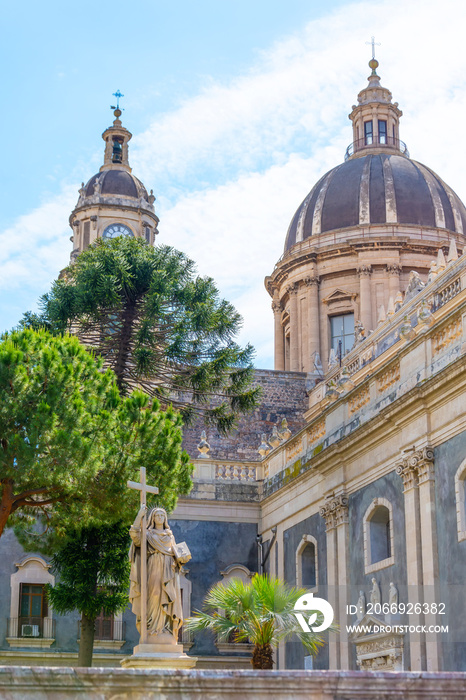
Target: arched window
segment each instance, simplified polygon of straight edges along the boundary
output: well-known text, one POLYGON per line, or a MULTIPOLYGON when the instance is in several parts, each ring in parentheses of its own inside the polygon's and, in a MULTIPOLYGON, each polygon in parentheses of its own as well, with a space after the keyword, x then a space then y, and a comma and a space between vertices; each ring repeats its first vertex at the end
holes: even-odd
POLYGON ((391 554, 390 549, 390 511, 384 506, 378 506, 370 519, 370 542, 371 564, 389 558, 391 554))
MULTIPOLYGON (((244 584, 248 584, 254 574, 245 566, 241 564, 232 564, 223 571, 220 572, 223 577, 221 583, 226 584, 233 579, 240 579, 244 584)), ((252 649, 251 645, 246 642, 238 643, 232 638, 227 641, 228 642, 217 640, 216 645, 220 652, 226 652, 230 653, 233 649, 236 651, 249 651, 252 649)), ((223 610, 219 610, 219 614, 223 615, 225 614, 223 610)))
POLYGON ((461 464, 455 475, 455 489, 456 503, 457 525, 457 531, 458 541, 466 540, 466 490, 465 486, 466 476, 466 458, 461 464))
POLYGON ((312 535, 303 535, 296 551, 296 579, 298 587, 304 587, 309 589, 313 589, 317 588, 318 582, 318 568, 317 545, 317 541, 312 535))
POLYGON ((33 647, 49 648, 54 641, 54 624, 51 607, 47 605, 45 594, 45 584, 54 584, 54 577, 49 572, 50 565, 42 557, 35 555, 28 555, 15 565, 18 570, 10 576, 11 593, 10 604, 10 617, 8 621, 7 640, 10 646, 33 647))
POLYGON ((364 520, 364 547, 365 573, 369 573, 376 570, 390 566, 394 563, 394 545, 393 526, 392 505, 386 498, 375 498, 365 513, 364 520))

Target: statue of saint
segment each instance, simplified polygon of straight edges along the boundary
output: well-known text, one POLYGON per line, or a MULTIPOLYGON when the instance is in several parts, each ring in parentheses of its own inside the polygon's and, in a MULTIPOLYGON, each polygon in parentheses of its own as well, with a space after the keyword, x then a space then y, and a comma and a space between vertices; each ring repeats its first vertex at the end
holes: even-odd
MULTIPOLYGON (((398 591, 396 587, 393 582, 390 582, 389 595, 389 603, 390 607, 393 606, 398 607, 398 591)), ((390 612, 392 612, 391 609, 390 612)))
MULTIPOLYGON (((147 633, 152 636, 158 635, 165 631, 171 633, 176 639, 183 620, 179 575, 182 564, 190 558, 189 552, 180 555, 179 548, 169 527, 166 512, 163 508, 155 507, 148 513, 146 530, 147 550, 147 633)), ((142 506, 130 530, 132 542, 129 555, 131 563, 129 599, 132 605, 132 610, 137 619, 137 629, 141 634, 141 522, 147 506, 142 506)))
MULTIPOLYGON (((380 588, 377 582, 375 577, 373 577, 372 580, 372 587, 370 597, 370 601, 372 605, 372 606, 379 605, 380 605, 381 601, 381 597, 380 588)), ((374 609, 372 612, 375 613, 374 609)))
POLYGON ((364 591, 360 590, 357 605, 357 610, 356 617, 358 622, 362 620, 365 615, 366 611, 366 600, 365 596, 364 591))

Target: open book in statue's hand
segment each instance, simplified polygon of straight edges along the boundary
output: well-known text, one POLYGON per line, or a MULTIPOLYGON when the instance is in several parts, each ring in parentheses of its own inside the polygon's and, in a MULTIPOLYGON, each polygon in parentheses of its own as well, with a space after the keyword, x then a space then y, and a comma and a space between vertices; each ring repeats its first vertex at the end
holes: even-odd
POLYGON ((180 564, 183 564, 189 561, 192 557, 189 549, 186 542, 181 542, 173 546, 173 550, 176 561, 180 564))

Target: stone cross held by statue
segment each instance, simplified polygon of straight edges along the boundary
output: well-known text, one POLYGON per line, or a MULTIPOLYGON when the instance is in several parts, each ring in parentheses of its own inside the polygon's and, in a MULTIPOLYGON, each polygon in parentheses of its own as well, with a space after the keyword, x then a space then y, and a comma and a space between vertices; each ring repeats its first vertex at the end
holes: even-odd
MULTIPOLYGON (((145 644, 147 640, 147 535, 146 528, 147 526, 146 513, 144 513, 141 523, 141 630, 140 643, 145 644)), ((146 468, 140 467, 140 482, 128 481, 127 484, 128 488, 136 489, 140 491, 140 502, 141 506, 145 506, 147 502, 147 493, 158 494, 159 492, 158 488, 154 486, 150 486, 146 484, 146 468)))

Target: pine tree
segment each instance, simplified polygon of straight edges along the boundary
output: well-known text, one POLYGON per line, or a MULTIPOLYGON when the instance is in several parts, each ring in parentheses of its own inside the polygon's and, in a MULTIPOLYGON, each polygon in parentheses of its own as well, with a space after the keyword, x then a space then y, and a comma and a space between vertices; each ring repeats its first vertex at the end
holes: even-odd
POLYGON ((92 527, 69 532, 67 541, 54 555, 52 561, 53 572, 59 575, 59 582, 54 586, 47 586, 48 599, 57 613, 64 614, 77 610, 81 613, 80 636, 78 666, 92 666, 92 661, 96 619, 102 611, 108 617, 123 610, 128 605, 129 571, 128 548, 130 543, 127 524, 116 523, 111 526, 92 527))
POLYGON ((192 465, 182 447, 181 417, 170 406, 162 412, 158 402, 139 390, 121 398, 113 371, 102 369, 102 360, 98 361, 72 336, 52 336, 44 331, 23 330, 6 336, 0 344, 0 423, 2 430, 0 441, 0 536, 6 524, 13 526, 22 545, 29 550, 47 552, 77 524, 90 527, 119 520, 130 521, 137 507, 137 494, 126 486, 127 479, 138 479, 140 466, 147 467, 147 479, 158 486, 161 498, 170 511, 175 507, 177 496, 190 491, 192 465))
POLYGON ((54 284, 50 293, 42 298, 42 316, 27 315, 22 323, 43 324, 60 332, 67 330, 77 335, 83 343, 92 348, 116 374, 120 390, 127 393, 137 386, 166 405, 170 403, 181 411, 184 421, 201 413, 207 423, 215 424, 221 432, 230 430, 237 414, 255 407, 259 389, 251 389, 253 347, 240 348, 233 340, 241 325, 241 319, 230 303, 220 299, 212 278, 195 276, 194 263, 182 253, 166 246, 154 247, 139 239, 120 237, 106 242, 101 240, 84 251, 54 284))

